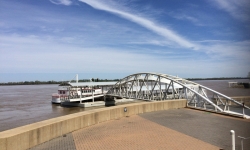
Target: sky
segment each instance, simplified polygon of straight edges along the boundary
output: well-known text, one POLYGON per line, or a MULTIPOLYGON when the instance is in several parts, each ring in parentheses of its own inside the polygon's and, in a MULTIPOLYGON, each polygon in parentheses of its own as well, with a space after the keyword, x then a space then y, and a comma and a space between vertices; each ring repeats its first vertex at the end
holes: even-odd
POLYGON ((165 1, 147 0, 20 0, 0 0, 0 82, 8 82, 40 80, 69 80, 79 73, 79 79, 96 78, 106 79, 123 78, 131 74, 142 72, 151 72, 162 73, 187 78, 238 77, 246 77, 250 71, 250 0, 169 0, 165 1))

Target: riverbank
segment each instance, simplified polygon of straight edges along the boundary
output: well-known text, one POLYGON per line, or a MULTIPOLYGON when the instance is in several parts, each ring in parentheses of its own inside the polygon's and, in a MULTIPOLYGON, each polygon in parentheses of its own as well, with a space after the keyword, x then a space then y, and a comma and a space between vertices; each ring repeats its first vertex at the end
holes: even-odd
MULTIPOLYGON (((47 81, 41 81, 35 80, 37 81, 33 81, 11 82, 0 83, 0 86, 17 85, 42 85, 46 84, 44 85, 51 84, 59 84, 68 82, 70 81, 53 81, 55 80, 47 81)), ((221 77, 219 78, 186 78, 184 79, 192 81, 205 80, 234 80, 245 79, 249 79, 250 82, 250 78, 246 77, 221 77)), ((98 79, 98 81, 93 81, 96 82, 110 82, 119 81, 119 79, 98 79)), ((83 80, 79 80, 78 82, 89 82, 90 79, 81 79, 83 80)), ((74 82, 74 81, 75 80, 71 81, 74 82)))
MULTIPOLYGON (((0 86, 4 86, 19 85, 43 85, 56 84, 60 84, 70 82, 68 81, 52 81, 54 80, 50 81, 41 81, 35 80, 37 81, 32 81, 16 82, 12 82, 0 83, 0 86)), ((108 82, 119 81, 119 79, 98 79, 98 81, 92 81, 95 82, 108 82)), ((77 81, 79 82, 88 82, 91 80, 87 79, 83 79, 81 80, 77 81)), ((75 82, 73 79, 72 82, 75 82)))

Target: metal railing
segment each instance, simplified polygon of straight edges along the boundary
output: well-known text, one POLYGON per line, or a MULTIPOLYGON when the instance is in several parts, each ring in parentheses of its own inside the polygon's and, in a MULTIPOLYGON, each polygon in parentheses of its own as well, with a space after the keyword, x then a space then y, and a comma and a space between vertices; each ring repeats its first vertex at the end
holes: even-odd
POLYGON ((239 136, 237 137, 241 139, 241 150, 243 150, 243 140, 247 140, 250 139, 250 137, 245 137, 239 136))
POLYGON ((109 96, 125 98, 146 100, 151 101, 165 100, 172 99, 179 99, 183 98, 187 99, 187 107, 222 113, 223 113, 249 118, 249 116, 245 115, 243 108, 250 109, 248 106, 244 105, 237 101, 229 97, 214 90, 191 81, 186 80, 181 78, 164 74, 152 73, 136 73, 138 74, 133 74, 126 77, 117 82, 107 93, 109 96), (237 112, 239 109, 243 109, 241 112, 237 112))

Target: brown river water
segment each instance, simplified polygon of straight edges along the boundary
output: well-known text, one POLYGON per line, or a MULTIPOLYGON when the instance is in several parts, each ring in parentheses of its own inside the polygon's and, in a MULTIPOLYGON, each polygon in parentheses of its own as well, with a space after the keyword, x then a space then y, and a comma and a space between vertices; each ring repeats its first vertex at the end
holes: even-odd
MULTIPOLYGON (((65 115, 75 113, 92 109, 97 109, 101 107, 86 108, 74 107, 62 107, 57 104, 51 104, 51 93, 57 93, 58 85, 18 85, 16 86, 0 86, 0 132, 6 130, 33 123, 44 120, 65 115)), ((208 87, 214 90, 231 97, 234 96, 250 96, 250 89, 238 88, 228 88, 228 82, 231 81, 246 82, 250 81, 246 79, 242 80, 213 80, 193 81, 195 82, 208 87)))

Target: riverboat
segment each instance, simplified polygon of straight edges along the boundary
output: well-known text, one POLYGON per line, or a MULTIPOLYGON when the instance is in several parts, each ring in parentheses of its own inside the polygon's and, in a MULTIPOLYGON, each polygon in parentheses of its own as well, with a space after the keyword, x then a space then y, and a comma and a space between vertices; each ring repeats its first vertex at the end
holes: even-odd
POLYGON ((88 82, 78 82, 78 75, 76 75, 76 79, 75 82, 73 82, 63 83, 58 86, 58 92, 52 94, 52 101, 50 102, 57 104, 61 104, 62 102, 77 103, 82 103, 84 102, 92 99, 94 103, 94 98, 96 98, 103 97, 105 93, 109 90, 109 88, 113 86, 116 82, 92 82, 94 81, 88 82))
POLYGON ((102 89, 100 87, 96 87, 92 88, 87 86, 86 87, 82 87, 78 88, 77 87, 73 87, 70 85, 66 86, 64 85, 59 85, 58 89, 58 93, 53 93, 52 96, 52 101, 50 102, 54 103, 59 104, 63 101, 70 101, 70 99, 79 99, 75 101, 81 101, 82 98, 83 99, 85 100, 92 99, 93 96, 102 95, 103 93, 102 89), (81 99, 80 98, 81 96, 81 99))

